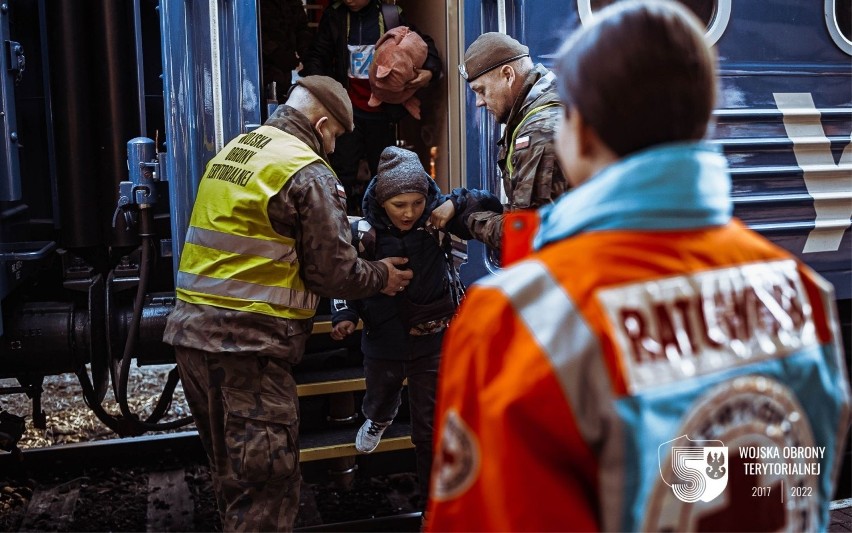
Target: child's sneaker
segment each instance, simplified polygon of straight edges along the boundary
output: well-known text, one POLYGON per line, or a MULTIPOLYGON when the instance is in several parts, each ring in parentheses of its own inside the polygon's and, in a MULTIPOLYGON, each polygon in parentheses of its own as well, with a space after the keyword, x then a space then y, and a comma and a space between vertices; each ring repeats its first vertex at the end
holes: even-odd
POLYGON ((364 453, 369 453, 375 450, 379 443, 383 433, 391 423, 378 423, 371 420, 367 419, 358 431, 355 441, 355 445, 357 450, 364 453))

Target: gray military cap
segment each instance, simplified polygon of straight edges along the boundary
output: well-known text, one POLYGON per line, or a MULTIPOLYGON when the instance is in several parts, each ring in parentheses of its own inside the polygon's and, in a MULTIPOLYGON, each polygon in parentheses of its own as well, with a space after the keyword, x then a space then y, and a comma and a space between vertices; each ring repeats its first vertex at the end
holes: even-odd
POLYGON ((503 33, 497 32, 489 32, 481 35, 470 45, 465 53, 463 64, 459 65, 459 71, 463 78, 469 83, 484 74, 494 69, 519 58, 529 56, 529 48, 513 38, 503 33))
POLYGON ((340 83, 332 78, 326 76, 316 75, 298 78, 294 86, 301 86, 308 90, 319 102, 323 104, 330 114, 349 132, 353 131, 354 127, 352 106, 346 91, 340 83))

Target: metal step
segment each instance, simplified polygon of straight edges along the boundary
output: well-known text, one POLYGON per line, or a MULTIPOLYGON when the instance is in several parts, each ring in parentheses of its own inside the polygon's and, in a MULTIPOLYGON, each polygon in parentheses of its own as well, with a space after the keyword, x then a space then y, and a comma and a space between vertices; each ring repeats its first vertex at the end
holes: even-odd
MULTIPOLYGON (((359 426, 338 428, 321 431, 315 431, 308 434, 300 435, 300 461, 304 462, 359 455, 363 455, 355 449, 354 442, 359 426)), ((414 448, 410 436, 412 427, 406 422, 395 422, 385 432, 380 443, 372 454, 414 448)))
POLYGON ((297 384, 298 397, 304 397, 365 390, 365 380, 362 366, 342 365, 335 365, 328 361, 345 361, 349 356, 347 347, 333 350, 306 354, 302 363, 294 367, 294 378, 297 384))
POLYGON ((344 392, 359 391, 365 390, 365 381, 362 367, 342 367, 325 370, 312 370, 295 373, 298 396, 303 397, 344 392))

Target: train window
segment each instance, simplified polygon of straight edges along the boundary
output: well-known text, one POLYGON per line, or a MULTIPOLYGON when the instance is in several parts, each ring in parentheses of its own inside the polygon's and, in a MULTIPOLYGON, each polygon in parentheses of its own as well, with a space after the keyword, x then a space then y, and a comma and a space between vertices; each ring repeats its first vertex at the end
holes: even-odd
MULTIPOLYGON (((705 37, 708 43, 712 45, 716 43, 726 28, 730 17, 731 7, 731 0, 677 0, 693 11, 704 24, 706 29, 705 37)), ((578 9, 581 19, 584 23, 590 19, 592 14, 602 8, 620 0, 577 0, 578 9)), ((844 0, 832 0, 836 2, 844 0)))
POLYGON ((825 0, 825 17, 828 31, 836 44, 846 53, 852 55, 852 3, 848 0, 825 0))

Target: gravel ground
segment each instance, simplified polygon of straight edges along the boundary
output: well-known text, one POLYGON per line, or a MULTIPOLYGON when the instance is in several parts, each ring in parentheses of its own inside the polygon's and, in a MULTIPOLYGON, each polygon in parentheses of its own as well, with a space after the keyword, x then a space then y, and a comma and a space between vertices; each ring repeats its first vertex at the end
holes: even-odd
MULTIPOLYGON (((60 475, 42 479, 13 479, 0 474, 0 531, 145 531, 148 502, 148 470, 136 469, 91 470, 71 477, 60 475), (61 496, 64 491, 80 491, 70 520, 48 513, 41 516, 27 510, 34 492, 52 490, 61 496)), ((419 498, 415 476, 410 472, 364 479, 357 477, 351 487, 343 489, 330 483, 303 483, 301 507, 295 527, 317 525, 418 511, 419 498)), ((83 401, 79 382, 73 373, 45 378, 42 405, 47 417, 46 429, 33 428, 31 421, 31 401, 24 394, 0 395, 0 409, 27 418, 27 428, 18 446, 24 450, 72 443, 119 438, 102 424, 83 401)), ((213 497, 208 465, 164 465, 157 469, 182 468, 194 505, 194 522, 183 529, 190 531, 221 531, 221 526, 213 497)), ((129 404, 132 411, 144 417, 154 408, 172 365, 132 368, 128 389, 129 404)), ((163 422, 190 415, 182 390, 178 384, 171 407, 163 422)), ((108 412, 117 414, 119 409, 110 389, 103 403, 108 412)), ((0 387, 18 386, 16 380, 0 380, 0 387)), ((175 431, 184 431, 194 426, 188 426, 175 431)))
MULTIPOLYGON (((114 439, 118 436, 103 424, 83 402, 81 384, 73 373, 46 377, 43 385, 42 408, 47 418, 47 428, 42 430, 32 426, 32 401, 24 394, 0 395, 0 410, 5 410, 13 414, 27 417, 27 429, 18 445, 22 449, 36 448, 69 443, 114 439)), ((143 419, 152 411, 166 382, 171 365, 156 365, 131 369, 128 385, 128 406, 143 419)), ((170 421, 190 415, 183 393, 182 387, 179 383, 174 394, 171 408, 162 421, 170 421)), ((111 388, 107 392, 103 405, 107 412, 114 414, 120 413, 111 388)), ((0 387, 19 386, 15 379, 0 379, 0 387)))

